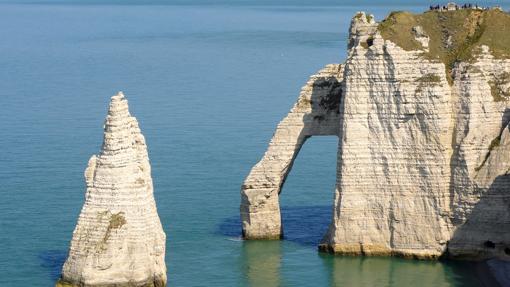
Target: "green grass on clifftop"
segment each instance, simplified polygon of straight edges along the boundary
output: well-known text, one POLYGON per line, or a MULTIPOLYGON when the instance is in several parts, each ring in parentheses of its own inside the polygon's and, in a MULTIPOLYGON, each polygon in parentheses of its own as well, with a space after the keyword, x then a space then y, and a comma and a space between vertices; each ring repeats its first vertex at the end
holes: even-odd
POLYGON ((406 50, 416 50, 423 49, 421 45, 415 38, 412 28, 416 26, 421 26, 430 39, 429 44, 429 52, 425 55, 431 59, 437 59, 445 64, 450 82, 451 80, 451 70, 456 62, 472 60, 479 50, 480 45, 487 45, 493 55, 497 58, 510 58, 510 14, 495 9, 487 10, 463 9, 461 10, 441 12, 437 11, 430 11, 420 14, 414 14, 407 12, 393 12, 379 24, 379 30, 383 38, 393 42, 406 50))

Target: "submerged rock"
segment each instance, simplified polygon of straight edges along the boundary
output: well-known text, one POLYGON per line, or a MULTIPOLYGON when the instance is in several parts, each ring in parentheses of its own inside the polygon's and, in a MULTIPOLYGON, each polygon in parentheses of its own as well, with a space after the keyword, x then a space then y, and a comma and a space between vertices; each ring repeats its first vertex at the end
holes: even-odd
POLYGON ((243 234, 246 239, 274 239, 283 237, 279 206, 279 193, 293 162, 306 138, 318 135, 334 135, 339 137, 336 187, 332 223, 320 246, 321 250, 340 254, 363 255, 394 255, 416 258, 437 258, 443 255, 455 258, 479 259, 493 257, 510 258, 510 127, 510 64, 505 27, 510 27, 510 15, 497 10, 466 10, 444 12, 432 11, 417 15, 405 12, 393 13, 380 23, 360 12, 351 21, 347 59, 343 65, 330 65, 309 80, 289 114, 279 125, 262 160, 254 166, 241 188, 241 211, 243 234))
POLYGON ((63 267, 62 274, 57 286, 166 286, 165 243, 166 238, 158 215, 154 198, 150 165, 145 140, 140 131, 137 120, 129 114, 127 101, 121 91, 110 99, 111 100, 104 128, 104 140, 100 154, 92 156, 85 171, 85 176, 87 188, 84 203, 71 242, 68 257, 63 267))

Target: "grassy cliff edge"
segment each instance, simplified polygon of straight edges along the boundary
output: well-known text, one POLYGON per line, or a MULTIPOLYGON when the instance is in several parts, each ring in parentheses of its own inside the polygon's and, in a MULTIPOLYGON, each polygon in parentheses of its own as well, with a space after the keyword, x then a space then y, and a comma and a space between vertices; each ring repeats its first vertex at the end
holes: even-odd
POLYGON ((484 10, 470 9, 462 9, 453 11, 430 11, 420 14, 415 14, 401 11, 393 12, 389 15, 379 24, 378 29, 385 40, 390 40, 405 50, 423 50, 425 56, 432 60, 439 60, 445 64, 450 82, 451 80, 451 70, 457 62, 470 61, 475 58, 482 45, 488 46, 492 55, 497 58, 510 58, 510 38, 508 34, 510 30, 510 14, 497 9, 484 10), (421 26, 429 39, 429 49, 427 52, 416 39, 412 29, 417 26, 421 26))

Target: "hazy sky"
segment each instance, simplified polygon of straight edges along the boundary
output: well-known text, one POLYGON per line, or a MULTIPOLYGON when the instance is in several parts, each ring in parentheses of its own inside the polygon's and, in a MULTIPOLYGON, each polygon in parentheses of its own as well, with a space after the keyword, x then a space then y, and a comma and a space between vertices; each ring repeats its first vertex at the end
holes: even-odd
MULTIPOLYGON (((299 6, 303 5, 318 6, 328 5, 341 6, 347 5, 352 6, 359 5, 357 6, 366 5, 376 6, 393 5, 422 5, 427 6, 431 4, 444 4, 449 1, 406 0, 394 0, 386 1, 364 0, 0 0, 0 3, 51 3, 74 4, 118 4, 165 5, 253 5, 295 5, 299 6)), ((484 1, 457 1, 458 4, 469 3, 484 5, 500 5, 505 7, 510 6, 510 0, 499 1, 489 0, 484 1)))

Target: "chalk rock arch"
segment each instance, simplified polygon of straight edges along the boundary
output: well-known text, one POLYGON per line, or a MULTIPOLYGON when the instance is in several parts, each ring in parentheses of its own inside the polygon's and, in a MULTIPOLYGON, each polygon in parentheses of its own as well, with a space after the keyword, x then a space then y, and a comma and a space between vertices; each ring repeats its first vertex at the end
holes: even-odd
MULTIPOLYGON (((423 16, 402 12, 392 13, 381 25, 361 11, 351 21, 347 60, 336 72, 324 70, 310 80, 290 113, 280 124, 263 159, 253 169, 243 185, 241 213, 245 238, 275 239, 282 236, 278 197, 281 187, 296 155, 306 138, 313 135, 337 134, 339 139, 337 159, 337 175, 332 223, 319 246, 320 250, 337 254, 384 256, 393 255, 412 258, 435 259, 441 257, 481 259, 493 257, 510 259, 510 234, 507 230, 510 223, 509 163, 510 145, 508 127, 510 119, 510 59, 498 57, 485 42, 477 42, 477 52, 470 61, 459 60, 454 66, 430 57, 424 37, 437 44, 441 39, 428 34, 426 25, 420 29, 410 19, 420 22, 423 16), (415 40, 422 45, 415 49, 405 49, 391 40, 400 41, 393 35, 408 31, 407 40, 415 40), (322 78, 337 79, 339 90, 326 85, 322 78), (330 102, 324 99, 333 99, 337 108, 323 109, 320 103, 330 102), (386 24, 393 28, 392 33, 382 35, 386 24)), ((510 22, 509 16, 496 11, 485 11, 487 19, 500 16, 510 22)), ((442 25, 448 18, 438 17, 437 23, 442 25)), ((483 31, 493 33, 500 28, 483 31)))
POLYGON ((339 64, 329 64, 311 77, 302 89, 298 99, 288 114, 278 125, 267 150, 263 157, 252 169, 242 185, 241 192, 241 213, 243 237, 247 239, 279 239, 283 236, 279 203, 279 194, 296 157, 307 138, 311 136, 326 135, 338 136, 339 126, 339 115, 343 83, 343 66, 339 64))

